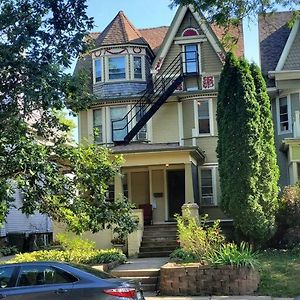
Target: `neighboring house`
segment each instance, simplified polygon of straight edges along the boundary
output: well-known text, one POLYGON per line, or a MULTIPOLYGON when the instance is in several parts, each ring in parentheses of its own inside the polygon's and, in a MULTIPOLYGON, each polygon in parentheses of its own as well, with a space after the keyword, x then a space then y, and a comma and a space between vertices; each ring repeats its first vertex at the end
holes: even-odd
MULTIPOLYGON (((153 211, 153 223, 161 223, 174 220, 174 214, 181 212, 181 208, 184 203, 198 203, 201 214, 208 213, 211 219, 227 219, 219 208, 220 191, 219 186, 218 161, 216 151, 218 136, 216 118, 217 96, 218 84, 225 56, 225 52, 220 42, 222 30, 215 26, 210 26, 203 17, 190 6, 179 8, 170 26, 144 29, 136 29, 121 10, 102 33, 94 33, 90 35, 95 41, 95 46, 90 55, 86 55, 78 61, 75 72, 81 69, 89 70, 92 78, 91 85, 97 100, 88 110, 79 113, 79 136, 80 142, 86 141, 111 148, 114 153, 122 153, 125 159, 122 169, 122 178, 117 177, 110 189, 109 198, 116 198, 121 193, 137 206, 151 204, 153 211)), ((241 32, 236 51, 240 57, 243 53, 243 37, 241 32)), ((233 34, 238 35, 237 29, 233 34)))
POLYGON ((278 162, 280 169, 280 187, 296 183, 300 178, 300 34, 299 17, 291 28, 286 24, 292 19, 292 12, 279 12, 259 16, 259 27, 260 49, 261 68, 266 80, 271 101, 274 124, 278 162))

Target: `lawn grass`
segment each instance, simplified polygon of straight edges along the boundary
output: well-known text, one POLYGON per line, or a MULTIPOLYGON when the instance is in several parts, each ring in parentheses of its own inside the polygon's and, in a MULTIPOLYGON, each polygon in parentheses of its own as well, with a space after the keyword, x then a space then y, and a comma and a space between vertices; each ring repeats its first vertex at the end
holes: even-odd
POLYGON ((261 280, 259 288, 257 292, 258 295, 262 295, 276 297, 294 297, 300 295, 300 252, 297 253, 289 251, 281 251, 277 250, 275 251, 267 251, 262 253, 259 257, 259 264, 261 280))

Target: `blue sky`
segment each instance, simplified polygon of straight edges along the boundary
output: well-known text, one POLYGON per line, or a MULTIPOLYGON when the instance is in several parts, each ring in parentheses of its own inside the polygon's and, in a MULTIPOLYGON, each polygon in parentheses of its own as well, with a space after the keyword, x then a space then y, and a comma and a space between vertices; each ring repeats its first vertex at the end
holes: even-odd
MULTIPOLYGON (((93 16, 95 20, 95 31, 102 31, 110 22, 120 10, 123 10, 124 12, 135 27, 140 28, 161 26, 170 24, 176 12, 176 8, 171 9, 169 8, 170 0, 111 0, 107 1, 99 0, 88 0, 88 15, 93 16)), ((259 62, 258 47, 258 38, 257 25, 253 22, 249 23, 248 21, 244 22, 244 27, 246 56, 249 60, 253 60, 258 63, 259 62)))
MULTIPOLYGON (((176 12, 176 8, 170 9, 169 5, 171 0, 111 0, 107 1, 99 0, 87 0, 88 8, 87 12, 89 16, 94 17, 95 25, 94 31, 102 31, 107 26, 120 10, 123 10, 126 15, 136 28, 145 28, 161 26, 165 25, 169 26, 176 12)), ((244 22, 245 57, 249 60, 259 63, 258 40, 257 24, 254 22, 244 22)), ((74 131, 74 137, 77 142, 78 139, 77 128, 74 131)), ((77 122, 76 117, 73 121, 77 122)))

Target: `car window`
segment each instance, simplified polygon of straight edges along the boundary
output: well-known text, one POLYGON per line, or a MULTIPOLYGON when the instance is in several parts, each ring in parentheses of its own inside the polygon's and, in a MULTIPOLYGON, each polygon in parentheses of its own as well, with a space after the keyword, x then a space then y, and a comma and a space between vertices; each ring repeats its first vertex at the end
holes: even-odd
POLYGON ((7 266, 9 267, 0 267, 0 288, 3 289, 3 288, 12 287, 13 281, 13 274, 15 267, 11 267, 7 266))
POLYGON ((69 265, 76 268, 86 272, 95 276, 102 279, 117 278, 107 273, 96 269, 85 265, 72 263, 69 263, 69 265))
POLYGON ((34 266, 25 266, 21 268, 18 278, 17 282, 17 286, 30 286, 39 285, 52 284, 71 283, 77 281, 77 278, 66 272, 60 269, 54 267, 46 266, 34 266))

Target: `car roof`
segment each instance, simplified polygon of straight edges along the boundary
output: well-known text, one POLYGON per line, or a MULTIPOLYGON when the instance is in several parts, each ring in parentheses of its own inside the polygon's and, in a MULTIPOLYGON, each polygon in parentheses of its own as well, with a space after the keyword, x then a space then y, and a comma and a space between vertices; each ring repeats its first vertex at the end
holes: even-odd
POLYGON ((14 266, 31 265, 37 265, 35 264, 46 265, 52 264, 59 265, 69 265, 68 263, 55 261, 36 261, 32 262, 22 262, 14 263, 6 262, 2 264, 0 264, 0 267, 9 266, 14 266))

